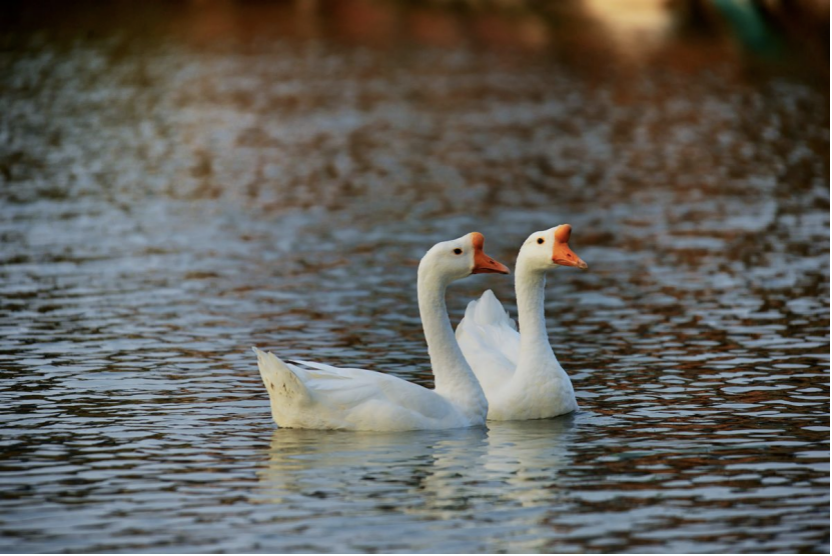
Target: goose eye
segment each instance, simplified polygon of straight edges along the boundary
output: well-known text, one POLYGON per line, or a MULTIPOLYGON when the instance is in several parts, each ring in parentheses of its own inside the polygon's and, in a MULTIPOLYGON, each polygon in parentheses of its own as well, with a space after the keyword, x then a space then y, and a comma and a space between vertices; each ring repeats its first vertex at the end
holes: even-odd
POLYGON ((462 254, 462 249, 458 248, 456 248, 452 251, 457 255, 462 254))
POLYGON ((538 238, 537 241, 538 244, 542 244, 544 243, 544 239, 542 238, 538 238))

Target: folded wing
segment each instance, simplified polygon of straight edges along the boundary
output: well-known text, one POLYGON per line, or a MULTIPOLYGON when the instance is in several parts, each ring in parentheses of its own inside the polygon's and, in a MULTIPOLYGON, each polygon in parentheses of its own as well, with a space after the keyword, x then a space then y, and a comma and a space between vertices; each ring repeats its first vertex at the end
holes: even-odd
POLYGON ((308 361, 284 362, 272 354, 257 350, 259 366, 271 400, 272 410, 275 420, 280 426, 325 429, 380 430, 403 430, 441 428, 450 420, 458 419, 458 415, 449 403, 433 391, 391 375, 363 369, 337 367, 308 361))
POLYGON ((481 298, 470 302, 466 310, 465 316, 456 328, 456 337, 463 354, 475 373, 487 395, 491 392, 498 391, 511 380, 519 359, 520 337, 516 324, 490 289, 482 294, 481 298))

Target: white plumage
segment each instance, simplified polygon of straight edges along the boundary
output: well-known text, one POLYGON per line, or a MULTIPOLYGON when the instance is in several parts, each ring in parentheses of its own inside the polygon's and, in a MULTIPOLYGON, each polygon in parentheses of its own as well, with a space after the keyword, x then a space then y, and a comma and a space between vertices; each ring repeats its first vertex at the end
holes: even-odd
POLYGON ((339 368, 318 363, 302 362, 295 364, 284 362, 271 353, 265 353, 255 348, 262 378, 270 396, 274 420, 282 427, 291 428, 392 431, 453 428, 482 424, 482 420, 468 417, 434 391, 388 374, 362 369, 339 368))
POLYGON ((491 290, 486 290, 479 300, 470 301, 463 318, 456 330, 456 337, 464 354, 488 397, 488 392, 497 392, 510 382, 519 359, 520 337, 515 321, 508 314, 491 290))
POLYGON ((437 387, 431 390, 388 374, 356 368, 340 368, 319 363, 307 362, 286 363, 270 353, 264 353, 256 348, 260 373, 269 396, 273 418, 279 426, 292 428, 397 431, 427 429, 442 429, 480 425, 484 424, 488 407, 483 391, 458 346, 447 313, 445 302, 445 290, 450 283, 475 273, 495 272, 508 273, 508 268, 486 256, 482 249, 484 240, 481 234, 474 232, 456 240, 437 244, 424 256, 419 266, 417 286, 420 312, 437 387))
POLYGON ((470 302, 463 319, 457 327, 456 337, 464 355, 480 382, 489 404, 488 420, 521 420, 547 418, 568 413, 578 408, 571 381, 553 353, 546 328, 544 309, 545 272, 557 266, 574 266, 585 270, 586 266, 567 246, 572 227, 565 225, 531 235, 521 248, 515 270, 515 284, 520 324, 520 331, 501 304, 490 290, 483 293, 480 299, 470 302))

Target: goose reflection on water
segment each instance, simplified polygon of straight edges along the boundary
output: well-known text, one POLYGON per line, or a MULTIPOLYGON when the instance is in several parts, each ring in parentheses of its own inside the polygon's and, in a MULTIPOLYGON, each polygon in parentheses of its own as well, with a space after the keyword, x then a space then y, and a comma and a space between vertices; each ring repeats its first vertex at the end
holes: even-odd
POLYGON ((353 432, 277 429, 273 434, 266 467, 258 472, 261 489, 257 502, 293 505, 302 499, 307 507, 311 498, 321 499, 320 509, 328 513, 348 509, 351 515, 365 511, 398 512, 429 519, 444 519, 450 517, 449 512, 488 510, 551 504, 557 496, 558 472, 569 465, 571 456, 569 449, 575 420, 572 414, 555 419, 519 422, 489 422, 488 426, 444 431, 416 431, 401 433, 353 432))

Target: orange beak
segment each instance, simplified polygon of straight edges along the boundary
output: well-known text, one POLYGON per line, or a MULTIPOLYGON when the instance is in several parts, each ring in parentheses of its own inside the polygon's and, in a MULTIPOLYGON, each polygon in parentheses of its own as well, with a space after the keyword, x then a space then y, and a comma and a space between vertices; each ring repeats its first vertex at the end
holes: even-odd
POLYGON ((490 273, 509 274, 510 272, 506 266, 491 258, 483 251, 484 241, 484 236, 478 232, 472 232, 472 242, 474 250, 474 267, 471 274, 490 273))
POLYGON ((588 265, 577 256, 568 246, 568 241, 571 235, 571 225, 565 224, 558 227, 555 231, 555 243, 553 248, 552 261, 556 264, 563 266, 575 267, 584 270, 588 270, 588 265))

